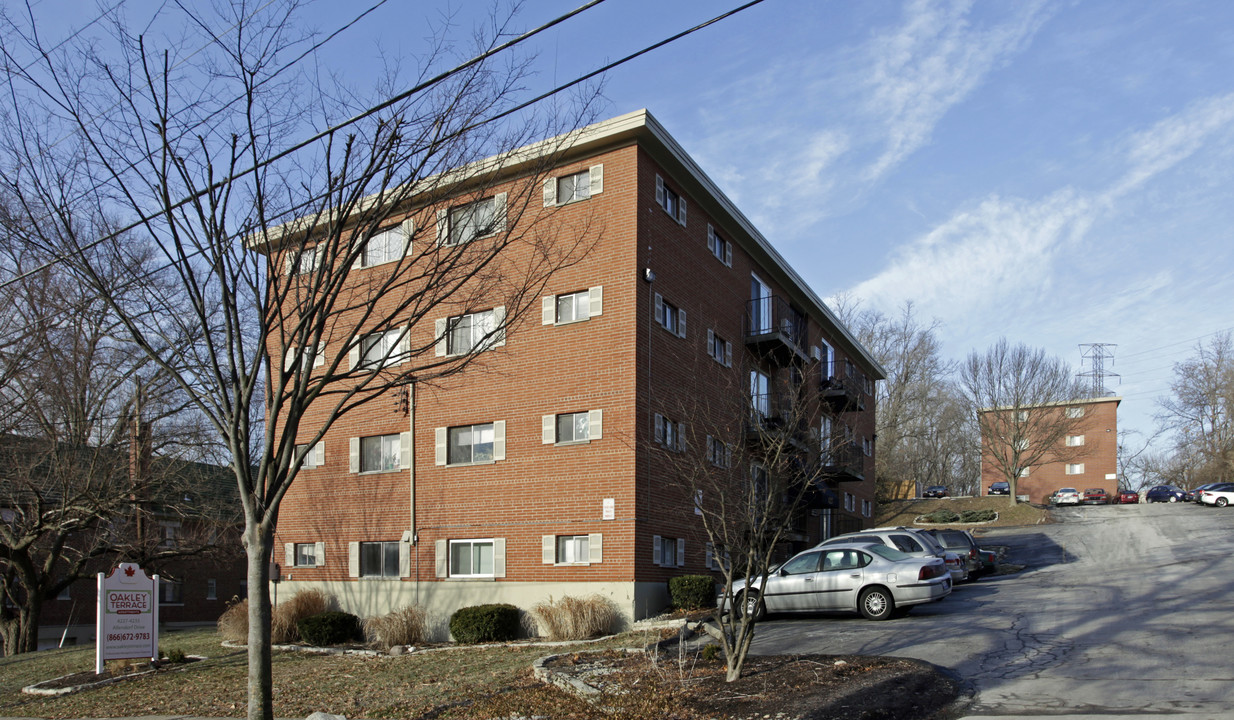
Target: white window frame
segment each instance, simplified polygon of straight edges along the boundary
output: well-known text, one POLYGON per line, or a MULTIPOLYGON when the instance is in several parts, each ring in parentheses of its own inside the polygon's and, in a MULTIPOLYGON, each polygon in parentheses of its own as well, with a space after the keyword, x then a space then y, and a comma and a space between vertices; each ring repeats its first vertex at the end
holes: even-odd
POLYGON ((654 293, 654 320, 664 329, 672 334, 682 338, 686 338, 687 316, 686 311, 664 299, 660 293, 654 293))
POLYGON ((317 555, 318 543, 313 542, 309 543, 292 543, 292 557, 293 561, 290 567, 297 568, 314 568, 319 566, 319 561, 317 555))
POLYGON ((495 462, 496 434, 495 423, 480 423, 478 424, 449 427, 447 431, 447 466, 457 466, 487 464, 495 462), (454 444, 455 437, 466 433, 469 440, 466 446, 469 450, 467 459, 450 459, 450 449, 454 444), (487 457, 477 460, 476 448, 488 446, 487 457), (482 441, 478 442, 469 441, 477 432, 480 436, 482 441), (492 438, 485 443, 483 439, 486 434, 492 438))
POLYGON ((295 450, 297 458, 302 458, 301 469, 313 469, 324 466, 325 460, 324 441, 320 441, 312 445, 304 444, 297 444, 295 450))
POLYGON ((217 600, 217 579, 213 578, 207 578, 207 586, 205 599, 208 601, 213 601, 217 600))
POLYGON ((402 544, 398 541, 362 541, 358 544, 358 577, 363 578, 386 579, 391 578, 396 579, 403 576, 402 569, 402 544), (365 551, 366 546, 371 547, 379 544, 381 557, 380 564, 380 573, 366 572, 365 551), (389 553, 393 553, 394 565, 394 574, 387 573, 389 558, 389 553))
POLYGON ((1019 477, 1023 478, 1025 477, 1029 477, 1030 473, 1030 468, 1031 467, 1027 466, 1020 469, 1019 477))
POLYGON ((467 244, 480 239, 497 235, 505 230, 506 222, 506 193, 498 193, 493 196, 438 211, 438 245, 445 247, 453 247, 467 244), (473 223, 475 215, 486 204, 492 207, 486 211, 492 214, 492 225, 475 228, 468 228, 473 223), (466 228, 476 233, 463 238, 461 231, 466 228))
POLYGON ((179 580, 174 580, 163 577, 159 583, 159 605, 181 605, 184 603, 183 596, 183 581, 179 580))
POLYGON ((590 564, 590 535, 563 535, 555 537, 556 553, 555 564, 590 564))
POLYGON ((542 297, 542 325, 567 325, 587 321, 603 314, 603 286, 594 286, 584 290, 542 297), (564 298, 573 298, 575 310, 572 319, 563 319, 559 310, 559 303, 564 298))
POLYGON ((386 330, 373 332, 362 335, 356 347, 354 367, 361 369, 371 369, 388 367, 401 364, 408 360, 408 339, 409 332, 408 328, 393 328, 386 330))
POLYGON ((1084 417, 1085 411, 1084 407, 1067 407, 1065 413, 1067 418, 1072 419, 1078 419, 1084 417))
POLYGON ((359 456, 357 472, 365 474, 375 473, 394 472, 404 469, 402 461, 402 447, 404 443, 404 434, 400 433, 378 435, 358 437, 358 450, 359 456), (379 457, 384 459, 392 456, 395 461, 392 466, 388 466, 383 462, 379 462, 379 467, 374 468, 366 467, 365 458, 365 452, 366 446, 371 446, 376 442, 379 446, 379 457))
POLYGON ((682 452, 686 449, 685 434, 685 424, 668 418, 661 414, 657 413, 653 417, 653 437, 655 442, 666 449, 676 452, 682 452))
POLYGON ((718 335, 714 330, 708 328, 707 335, 707 353, 711 358, 724 367, 732 367, 732 343, 718 335))
POLYGON ((687 205, 684 195, 665 184, 663 177, 657 174, 655 191, 657 204, 679 224, 683 226, 687 225, 687 205))
POLYGON ((492 309, 436 320, 437 349, 435 355, 452 357, 481 352, 505 345, 506 339, 505 327, 506 319, 506 310, 504 306, 499 306, 492 309), (456 335, 463 320, 467 320, 468 345, 464 348, 456 347, 456 335))
MULTIPOLYGON (((324 366, 325 358, 325 341, 320 341, 315 349, 311 347, 299 354, 302 372, 308 372, 313 368, 324 366)), ((284 372, 289 372, 293 367, 299 350, 298 346, 290 346, 285 350, 283 361, 284 372)))
POLYGON ((1081 475, 1085 474, 1085 463, 1068 463, 1065 467, 1065 475, 1081 475))
POLYGON ((720 468, 726 469, 731 467, 732 463, 732 445, 722 441, 710 435, 706 435, 706 456, 711 465, 720 468))
POLYGON ((653 539, 652 553, 653 557, 653 564, 663 567, 685 567, 685 538, 672 538, 655 535, 653 539))
POLYGON ((599 164, 586 169, 546 179, 543 188, 543 207, 556 207, 583 201, 603 192, 603 165, 599 164), (573 177, 576 190, 569 199, 561 197, 561 181, 573 177), (580 187, 587 187, 586 194, 581 194, 576 191, 580 187), (582 183, 584 176, 586 180, 582 183))
POLYGON ((312 273, 320 266, 320 255, 318 251, 318 247, 315 245, 289 251, 285 261, 286 265, 285 270, 288 276, 300 276, 312 273))
POLYGON ((1077 435, 1070 435, 1066 436, 1066 447, 1079 447, 1085 445, 1085 435, 1081 434, 1077 435))
POLYGON ((861 502, 862 515, 867 518, 872 516, 872 501, 863 499, 861 502))
POLYGON ((379 231, 364 241, 353 267, 360 268, 374 267, 403 259, 410 253, 412 240, 414 233, 414 223, 413 219, 407 219, 397 226, 389 227, 379 231), (380 257, 376 256, 374 244, 377 240, 381 242, 382 251, 380 257))
POLYGON ((447 555, 448 577, 455 578, 491 578, 496 577, 496 558, 497 550, 495 538, 482 538, 480 539, 452 539, 447 541, 447 555), (455 556, 454 547, 466 545, 473 549, 477 547, 488 545, 490 553, 490 563, 494 566, 487 572, 479 572, 463 573, 456 571, 454 560, 455 556))
POLYGON ((727 267, 732 267, 732 260, 733 256, 732 243, 717 233, 712 225, 708 223, 707 230, 707 238, 708 248, 711 253, 716 259, 727 267))

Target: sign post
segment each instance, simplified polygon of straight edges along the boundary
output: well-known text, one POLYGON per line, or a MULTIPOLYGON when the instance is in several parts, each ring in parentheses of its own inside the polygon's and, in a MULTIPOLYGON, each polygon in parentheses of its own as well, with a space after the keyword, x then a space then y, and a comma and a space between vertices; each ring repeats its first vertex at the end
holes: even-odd
POLYGON ((98 606, 96 616, 96 674, 103 674, 105 660, 140 658, 158 659, 158 574, 150 578, 137 564, 121 563, 108 576, 98 573, 98 606))

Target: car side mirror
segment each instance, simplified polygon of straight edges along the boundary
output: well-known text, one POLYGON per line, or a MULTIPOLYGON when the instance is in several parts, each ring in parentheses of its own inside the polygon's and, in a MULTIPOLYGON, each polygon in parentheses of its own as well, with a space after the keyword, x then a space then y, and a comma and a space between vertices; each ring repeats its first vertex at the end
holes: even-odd
POLYGON ((781 568, 777 571, 777 576, 784 577, 788 575, 788 574, 785 569, 781 568))

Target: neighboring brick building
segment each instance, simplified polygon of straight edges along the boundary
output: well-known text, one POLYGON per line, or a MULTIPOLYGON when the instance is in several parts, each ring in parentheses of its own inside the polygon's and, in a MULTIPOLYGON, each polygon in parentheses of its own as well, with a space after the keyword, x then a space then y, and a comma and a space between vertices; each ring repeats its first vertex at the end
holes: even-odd
MULTIPOLYGON (((1117 432, 1117 408, 1121 401, 1121 397, 1104 397, 1045 407, 1047 411, 1065 412, 1079 416, 1076 426, 1070 429, 1060 441, 1062 448, 1059 452, 1047 455, 1043 461, 1026 469, 1018 479, 1016 491, 1018 496, 1027 496, 1030 502, 1047 503, 1050 495, 1059 488, 1072 487, 1082 491, 1091 488, 1102 488, 1112 495, 1118 491, 1117 460, 1118 441, 1117 432)), ((988 493, 991 483, 1006 480, 997 469, 983 457, 982 470, 983 493, 988 493)), ((985 448, 990 439, 982 437, 982 444, 985 448)))
MULTIPOLYGON (((277 540, 282 546, 282 598, 305 586, 325 589, 350 611, 366 617, 415 602, 441 619, 462 605, 506 601, 524 608, 549 597, 602 593, 634 620, 658 613, 667 605, 666 581, 676 575, 706 572, 711 561, 689 497, 667 480, 670 448, 700 454, 709 443, 678 413, 686 401, 751 387, 755 407, 772 414, 774 389, 791 381, 823 412, 810 430, 842 436, 849 442, 833 462, 829 492, 816 493, 793 538, 799 546, 867 525, 874 514, 874 382, 885 376, 877 363, 807 285, 649 113, 640 111, 590 126, 578 134, 531 205, 506 217, 507 199, 518 196, 519 167, 507 167, 491 196, 465 206, 470 214, 499 214, 499 223, 529 223, 551 216, 561 232, 588 227, 596 239, 583 258, 554 274, 529 316, 501 333, 482 363, 430 387, 413 386, 401 407, 397 399, 369 403, 339 420, 316 447, 281 506, 277 540)), ((501 307, 413 326, 410 342, 446 357, 470 329, 500 327, 508 313, 501 307)), ((402 228, 420 228, 414 242, 453 243, 460 207, 426 200, 412 209, 402 228)), ((379 266, 351 270, 354 279, 382 271, 379 266)))

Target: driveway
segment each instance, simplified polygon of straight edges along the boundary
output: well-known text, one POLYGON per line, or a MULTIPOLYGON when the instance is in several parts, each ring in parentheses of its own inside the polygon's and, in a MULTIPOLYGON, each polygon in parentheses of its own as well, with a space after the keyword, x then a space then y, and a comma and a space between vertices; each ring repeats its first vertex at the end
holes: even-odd
POLYGON ((1027 565, 1023 572, 960 585, 945 601, 915 608, 907 618, 872 623, 854 616, 771 617, 759 626, 753 653, 883 654, 923 659, 951 670, 970 684, 976 695, 967 716, 1169 714, 1192 718, 1234 718, 1234 592, 1234 509, 1217 509, 1184 503, 1125 506, 1088 506, 1054 510, 1059 524, 989 530, 981 544, 1008 546, 1008 562, 1027 565))

